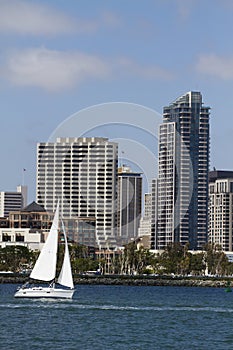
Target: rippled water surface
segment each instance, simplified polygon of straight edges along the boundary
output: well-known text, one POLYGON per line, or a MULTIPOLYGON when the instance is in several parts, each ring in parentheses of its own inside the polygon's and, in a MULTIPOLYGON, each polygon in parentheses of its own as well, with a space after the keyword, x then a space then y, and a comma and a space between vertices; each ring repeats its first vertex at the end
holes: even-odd
POLYGON ((125 350, 142 349, 227 349, 233 349, 233 293, 226 293, 224 289, 184 287, 154 287, 110 286, 76 286, 77 290, 73 300, 14 299, 13 295, 17 286, 3 283, 0 287, 0 349, 34 349, 77 349, 88 350, 121 349, 125 350))

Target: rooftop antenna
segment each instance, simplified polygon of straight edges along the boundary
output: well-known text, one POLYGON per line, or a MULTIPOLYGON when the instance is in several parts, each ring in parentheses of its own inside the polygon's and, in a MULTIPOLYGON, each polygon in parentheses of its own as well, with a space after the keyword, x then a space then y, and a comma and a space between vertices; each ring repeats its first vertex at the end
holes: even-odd
POLYGON ((22 186, 24 186, 25 182, 25 174, 26 170, 27 169, 23 168, 22 173, 22 186))

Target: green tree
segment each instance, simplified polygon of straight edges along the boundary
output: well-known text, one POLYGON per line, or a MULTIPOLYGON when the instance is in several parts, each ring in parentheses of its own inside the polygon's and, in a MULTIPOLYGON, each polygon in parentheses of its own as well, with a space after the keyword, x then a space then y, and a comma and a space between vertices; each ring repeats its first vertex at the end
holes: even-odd
POLYGON ((7 246, 3 248, 0 248, 0 269, 9 271, 18 272, 25 266, 31 268, 34 262, 34 256, 33 252, 28 249, 27 247, 23 246, 15 245, 17 246, 7 246))
POLYGON ((215 275, 220 275, 225 274, 225 271, 228 264, 228 260, 226 256, 222 250, 222 246, 212 243, 208 243, 205 247, 205 257, 204 257, 207 269, 208 274, 215 275))
POLYGON ((190 272, 195 275, 199 275, 203 274, 204 270, 205 270, 204 253, 199 253, 195 254, 191 254, 190 257, 190 272))
POLYGON ((160 258, 160 263, 163 268, 165 273, 171 274, 172 273, 177 274, 181 274, 184 269, 185 269, 186 273, 188 269, 186 265, 189 261, 187 258, 187 249, 179 243, 173 243, 169 244, 161 255, 160 258), (184 259, 186 259, 185 263, 184 259))
POLYGON ((150 249, 146 249, 142 247, 142 246, 138 248, 136 242, 131 242, 125 246, 125 248, 121 255, 116 259, 118 273, 131 275, 132 274, 140 274, 144 273, 148 270, 147 268, 149 265, 153 269, 155 265, 155 255, 148 250, 150 249))
POLYGON ((96 261, 90 258, 77 258, 72 261, 72 271, 75 273, 83 273, 89 271, 95 271, 97 270, 99 265, 98 261, 96 261))

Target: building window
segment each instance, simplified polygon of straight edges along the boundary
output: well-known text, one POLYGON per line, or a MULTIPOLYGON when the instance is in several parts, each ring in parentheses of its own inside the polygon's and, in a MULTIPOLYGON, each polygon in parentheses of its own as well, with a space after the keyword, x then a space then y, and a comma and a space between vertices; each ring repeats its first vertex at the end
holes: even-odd
POLYGON ((233 182, 230 182, 230 192, 233 193, 233 182))
POLYGON ((24 236, 20 234, 16 234, 16 242, 24 242, 24 236))
POLYGON ((2 239, 3 242, 11 242, 11 236, 10 236, 7 234, 3 234, 2 239))

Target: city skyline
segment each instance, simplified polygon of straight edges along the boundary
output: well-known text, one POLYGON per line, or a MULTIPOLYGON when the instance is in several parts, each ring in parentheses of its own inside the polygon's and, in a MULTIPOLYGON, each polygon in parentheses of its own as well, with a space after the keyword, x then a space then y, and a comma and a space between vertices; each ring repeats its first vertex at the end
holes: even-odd
MULTIPOLYGON (((233 55, 231 40, 233 6, 231 1, 200 0, 148 1, 146 5, 140 2, 120 1, 78 2, 44 1, 0 0, 0 29, 1 55, 0 66, 1 98, 1 143, 2 151, 1 191, 12 191, 23 182, 23 169, 26 169, 24 180, 29 187, 29 201, 35 198, 36 143, 48 140, 57 127, 72 114, 91 106, 114 101, 137 104, 156 110, 162 122, 162 107, 187 91, 201 91, 205 100, 211 107, 211 169, 214 165, 218 169, 233 169, 233 160, 229 159, 223 150, 231 149, 231 136, 233 124, 231 120, 231 112, 233 108, 231 94, 233 79, 233 55)), ((108 138, 108 134, 97 134, 108 138)))

